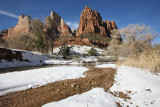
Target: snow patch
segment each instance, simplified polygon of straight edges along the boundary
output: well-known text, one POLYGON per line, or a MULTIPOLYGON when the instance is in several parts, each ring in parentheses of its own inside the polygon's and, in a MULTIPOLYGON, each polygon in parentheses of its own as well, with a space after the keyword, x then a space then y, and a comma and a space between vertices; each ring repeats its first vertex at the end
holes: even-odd
POLYGON ((117 69, 117 73, 115 77, 115 82, 113 86, 110 89, 111 92, 122 92, 128 95, 132 99, 127 99, 127 101, 123 101, 125 100, 118 97, 116 99, 123 107, 127 107, 127 105, 131 107, 137 107, 135 106, 143 107, 147 106, 148 107, 159 107, 160 103, 160 76, 152 74, 152 73, 147 70, 144 70, 136 68, 126 66, 122 65, 117 69), (131 93, 128 92, 130 91, 131 93))
MULTIPOLYGON (((88 52, 92 47, 87 46, 73 45, 69 45, 67 46, 72 46, 72 48, 70 54, 79 54, 83 55, 84 54, 88 54, 88 52)), ((101 54, 106 54, 107 56, 108 52, 104 50, 99 48, 95 48, 101 56, 101 54)), ((58 53, 60 49, 60 46, 59 48, 55 48, 54 51, 54 53, 58 53)))
POLYGON ((109 93, 105 92, 103 88, 95 88, 87 92, 82 94, 78 94, 67 98, 56 102, 52 102, 44 105, 41 107, 65 107, 63 106, 70 107, 117 107, 117 106, 114 99, 113 95, 112 95, 109 93))
POLYGON ((69 79, 73 79, 82 77, 86 77, 83 74, 84 72, 88 70, 88 68, 82 67, 47 67, 49 68, 45 68, 29 70, 18 72, 14 72, 10 73, 0 74, 0 95, 4 95, 4 94, 16 91, 24 90, 32 87, 36 87, 40 86, 45 85, 48 83, 49 83, 62 80, 69 79))
POLYGON ((105 68, 116 68, 118 67, 114 64, 101 64, 103 65, 98 65, 94 67, 105 68))

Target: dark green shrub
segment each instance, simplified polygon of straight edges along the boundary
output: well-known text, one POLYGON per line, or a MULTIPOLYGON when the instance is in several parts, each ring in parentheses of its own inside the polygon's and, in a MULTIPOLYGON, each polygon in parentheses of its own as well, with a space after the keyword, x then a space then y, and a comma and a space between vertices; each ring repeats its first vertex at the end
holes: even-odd
POLYGON ((70 51, 72 47, 65 45, 61 47, 59 53, 60 54, 62 55, 64 59, 67 59, 67 55, 68 57, 70 55, 70 51))
POLYGON ((98 51, 96 49, 92 47, 88 52, 89 55, 93 56, 97 56, 98 55, 98 51))

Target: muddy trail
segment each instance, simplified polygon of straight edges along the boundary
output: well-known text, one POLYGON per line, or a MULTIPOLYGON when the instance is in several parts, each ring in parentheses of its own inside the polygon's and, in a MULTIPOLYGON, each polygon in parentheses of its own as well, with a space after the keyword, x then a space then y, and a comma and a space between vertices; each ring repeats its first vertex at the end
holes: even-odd
POLYGON ((99 68, 91 67, 88 71, 84 73, 86 76, 86 77, 75 79, 70 79, 59 81, 52 83, 46 85, 41 87, 29 89, 22 91, 10 93, 4 96, 1 96, 0 99, 0 107, 39 107, 45 104, 50 102, 57 101, 61 100, 70 96, 72 96, 76 94, 80 94, 86 92, 91 89, 96 87, 100 87, 105 89, 105 91, 109 91, 107 90, 113 85, 114 81, 114 76, 116 72, 116 70, 112 68, 99 68))

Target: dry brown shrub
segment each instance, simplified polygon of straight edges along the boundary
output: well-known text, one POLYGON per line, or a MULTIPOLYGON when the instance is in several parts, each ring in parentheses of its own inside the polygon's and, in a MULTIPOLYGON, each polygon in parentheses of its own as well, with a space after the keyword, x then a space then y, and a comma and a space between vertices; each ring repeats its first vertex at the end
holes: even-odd
POLYGON ((122 64, 135 67, 140 68, 147 69, 154 73, 156 73, 160 72, 160 50, 154 49, 150 49, 146 50, 143 52, 133 56, 130 57, 122 64))

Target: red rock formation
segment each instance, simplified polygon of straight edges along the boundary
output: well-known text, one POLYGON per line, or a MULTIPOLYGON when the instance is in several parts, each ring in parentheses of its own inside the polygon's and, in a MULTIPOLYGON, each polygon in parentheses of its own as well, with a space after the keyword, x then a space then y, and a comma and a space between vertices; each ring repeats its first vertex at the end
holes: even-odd
POLYGON ((29 16, 21 15, 19 16, 19 20, 17 24, 17 25, 12 28, 9 28, 7 33, 5 33, 3 37, 4 39, 11 38, 14 36, 18 35, 19 34, 26 34, 30 32, 31 28, 30 24, 31 20, 31 17, 29 16))
POLYGON ((82 12, 80 17, 80 21, 79 26, 76 32, 76 35, 79 36, 84 33, 96 33, 96 34, 109 36, 108 34, 110 33, 111 29, 113 29, 117 28, 116 25, 115 21, 113 21, 109 22, 109 20, 105 20, 107 21, 105 22, 102 21, 102 17, 100 15, 97 11, 97 10, 94 11, 90 8, 86 6, 84 10, 82 12))
POLYGON ((72 33, 70 28, 58 14, 53 11, 52 11, 50 15, 51 19, 55 21, 53 22, 57 22, 56 23, 58 27, 59 28, 57 28, 60 34, 64 36, 69 35, 73 34, 72 33))
MULTIPOLYGON (((76 37, 74 37, 68 38, 67 35, 72 35, 72 32, 70 28, 58 14, 54 12, 51 12, 50 16, 53 21, 56 22, 57 27, 57 31, 60 33, 62 40, 64 35, 65 37, 66 38, 64 42, 60 41, 57 41, 54 43, 58 45, 66 43, 76 45, 96 45, 100 47, 106 47, 108 46, 108 42, 102 41, 98 41, 94 39, 90 39, 85 37, 82 37, 81 34, 86 33, 93 33, 97 36, 104 35, 100 37, 102 38, 100 39, 105 38, 103 39, 111 38, 110 35, 110 31, 113 29, 117 29, 115 21, 111 21, 107 20, 104 22, 103 22, 102 18, 98 12, 97 11, 97 10, 94 11, 90 8, 86 6, 84 10, 83 10, 81 14, 79 26, 77 30, 73 30, 73 35, 76 35, 76 37)), ((7 32, 3 35, 3 39, 11 38, 16 35, 21 34, 26 34, 30 32, 31 31, 31 27, 30 23, 31 21, 31 17, 29 16, 21 15, 19 18, 18 24, 12 28, 9 28, 7 32)), ((46 20, 46 25, 44 28, 45 31, 48 22, 46 20)))
POLYGON ((93 40, 91 41, 87 38, 83 38, 79 36, 80 37, 74 38, 67 38, 64 40, 54 42, 55 45, 63 45, 61 44, 66 43, 72 45, 90 45, 88 46, 94 45, 104 48, 108 46, 108 42, 99 41, 93 40))
MULTIPOLYGON (((62 44, 60 43, 64 43, 64 41, 69 44, 76 45, 96 45, 100 47, 106 47, 108 46, 108 42, 95 40, 93 39, 94 40, 84 37, 82 37, 81 34, 86 33, 92 33, 97 35, 95 36, 99 36, 101 35, 100 39, 101 38, 102 40, 102 38, 106 39, 110 38, 111 40, 110 34, 112 29, 117 29, 115 21, 111 21, 111 22, 108 20, 107 19, 104 23, 102 19, 102 18, 98 12, 97 11, 97 10, 94 11, 90 8, 86 6, 84 10, 82 12, 80 18, 79 26, 77 30, 76 31, 76 36, 78 37, 74 38, 67 38, 63 41, 56 41, 55 44, 60 45, 62 44)), ((91 34, 90 36, 92 36, 91 34)))
MULTIPOLYGON (((27 34, 31 31, 31 27, 30 23, 32 19, 31 18, 30 16, 22 15, 20 15, 19 18, 17 25, 11 28, 9 28, 7 32, 3 35, 3 39, 6 40, 8 38, 13 38, 11 37, 21 34, 19 35, 27 34)), ((58 26, 57 30, 58 30, 61 35, 71 35, 72 33, 71 34, 71 29, 69 27, 63 20, 59 15, 54 12, 51 12, 51 15, 50 15, 52 19, 53 21, 53 19, 57 21, 56 22, 58 26)))
POLYGON ((111 22, 108 20, 107 19, 104 23, 106 26, 107 31, 109 32, 113 29, 117 29, 117 27, 115 21, 111 21, 111 22))

